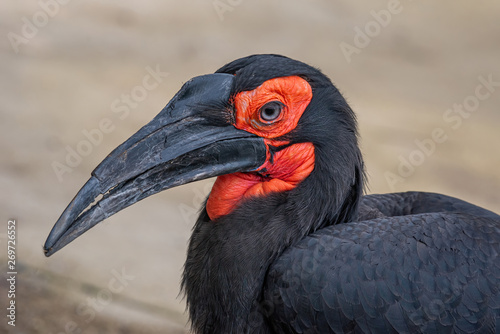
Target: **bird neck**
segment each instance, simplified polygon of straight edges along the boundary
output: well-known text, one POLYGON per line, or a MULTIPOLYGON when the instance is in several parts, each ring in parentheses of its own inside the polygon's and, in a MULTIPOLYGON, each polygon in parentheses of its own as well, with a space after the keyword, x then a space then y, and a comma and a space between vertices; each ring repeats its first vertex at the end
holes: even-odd
POLYGON ((285 246, 278 237, 293 233, 279 224, 280 220, 269 222, 271 226, 276 226, 280 231, 275 234, 263 234, 266 228, 264 214, 248 215, 247 210, 256 209, 252 204, 234 212, 227 216, 222 217, 215 223, 210 220, 204 209, 195 226, 191 237, 183 275, 182 285, 188 306, 192 328, 195 333, 271 333, 267 323, 261 311, 260 299, 267 269, 285 246))
MULTIPOLYGON (((307 207, 318 203, 303 203, 304 194, 298 195, 310 187, 300 186, 288 192, 272 194, 264 198, 251 198, 227 216, 220 217, 216 222, 212 222, 204 209, 194 228, 190 241, 184 270, 182 286, 186 297, 192 326, 195 333, 270 333, 266 310, 267 305, 261 300, 266 274, 270 266, 286 248, 291 246, 316 229, 328 224, 329 217, 338 222, 349 220, 357 205, 357 200, 346 199, 350 206, 342 202, 335 214, 318 213, 310 214, 307 207)), ((319 193, 308 192, 312 198, 319 193)))
MULTIPOLYGON (((353 220, 357 213, 358 204, 363 186, 363 174, 361 157, 357 147, 344 154, 354 154, 347 168, 338 168, 321 160, 324 153, 320 147, 316 155, 314 169, 309 176, 289 191, 268 193, 264 196, 255 196, 247 198, 229 213, 212 221, 205 207, 196 223, 189 243, 188 254, 184 270, 182 285, 186 298, 194 333, 271 333, 266 315, 265 306, 261 301, 266 274, 270 266, 283 251, 310 233, 329 224, 341 223, 353 220)), ((335 161, 341 161, 342 156, 334 156, 335 161)))

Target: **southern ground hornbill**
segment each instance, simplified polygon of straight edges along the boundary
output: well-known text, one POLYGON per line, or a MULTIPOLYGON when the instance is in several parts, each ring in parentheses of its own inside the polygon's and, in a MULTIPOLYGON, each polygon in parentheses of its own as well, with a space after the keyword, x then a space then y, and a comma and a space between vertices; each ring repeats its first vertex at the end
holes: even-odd
POLYGON ((279 55, 254 55, 231 62, 213 74, 196 77, 188 81, 156 117, 116 149, 93 171, 92 176, 65 210, 53 228, 44 247, 49 256, 107 217, 140 200, 165 189, 214 176, 218 177, 195 225, 190 242, 182 280, 193 330, 197 333, 465 333, 500 333, 500 216, 466 202, 439 194, 415 192, 363 196, 364 181, 363 160, 358 148, 355 115, 331 81, 318 70, 303 63, 279 55))

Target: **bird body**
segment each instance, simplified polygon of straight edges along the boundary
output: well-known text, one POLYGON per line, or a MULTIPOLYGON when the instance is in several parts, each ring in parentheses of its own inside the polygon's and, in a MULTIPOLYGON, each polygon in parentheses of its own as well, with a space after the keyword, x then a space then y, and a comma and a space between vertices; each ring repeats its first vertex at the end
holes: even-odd
POLYGON ((442 195, 418 192, 363 196, 365 181, 363 160, 357 144, 357 131, 354 113, 330 80, 317 69, 286 57, 274 55, 255 55, 232 61, 213 74, 195 78, 185 84, 158 116, 110 154, 97 168, 55 225, 45 244, 46 255, 50 255, 110 215, 146 197, 165 189, 212 176, 218 177, 195 225, 189 244, 182 282, 193 330, 198 333, 494 333, 500 330, 500 216, 460 200, 442 195), (104 196, 90 207, 99 194, 104 196))
POLYGON ((264 300, 270 314, 278 323, 276 332, 289 333, 313 332, 320 333, 336 332, 393 333, 498 333, 499 289, 499 261, 494 261, 498 247, 498 216, 492 213, 451 197, 431 193, 411 192, 398 194, 364 196, 359 222, 330 226, 313 233, 285 251, 270 267, 264 292, 264 300), (439 211, 420 212, 414 203, 423 204, 427 201, 439 211), (397 210, 392 212, 389 204, 398 203, 397 210))

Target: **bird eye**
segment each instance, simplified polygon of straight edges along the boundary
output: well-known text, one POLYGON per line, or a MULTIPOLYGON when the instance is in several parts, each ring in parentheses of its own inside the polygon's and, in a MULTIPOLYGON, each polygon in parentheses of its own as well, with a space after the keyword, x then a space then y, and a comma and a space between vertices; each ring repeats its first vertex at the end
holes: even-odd
POLYGON ((259 112, 260 114, 260 118, 264 121, 268 122, 276 120, 280 115, 283 109, 284 104, 278 101, 272 101, 265 104, 265 105, 261 107, 259 112))

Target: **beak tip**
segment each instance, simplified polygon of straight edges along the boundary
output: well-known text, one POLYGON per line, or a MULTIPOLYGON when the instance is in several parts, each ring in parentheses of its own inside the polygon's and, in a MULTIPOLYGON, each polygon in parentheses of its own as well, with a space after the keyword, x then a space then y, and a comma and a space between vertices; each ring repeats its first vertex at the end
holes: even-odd
POLYGON ((101 185, 99 180, 94 176, 92 176, 79 191, 63 212, 53 227, 47 238, 43 247, 44 254, 47 258, 63 247, 67 242, 62 244, 61 240, 68 232, 72 228, 73 224, 83 210, 90 205, 101 192, 101 185))
POLYGON ((53 253, 53 248, 50 246, 44 245, 43 248, 43 252, 46 257, 50 257, 53 253))
POLYGON ((48 257, 53 254, 54 245, 57 243, 58 239, 56 235, 57 234, 52 231, 51 232, 47 238, 44 245, 43 244, 43 249, 44 255, 48 257))

